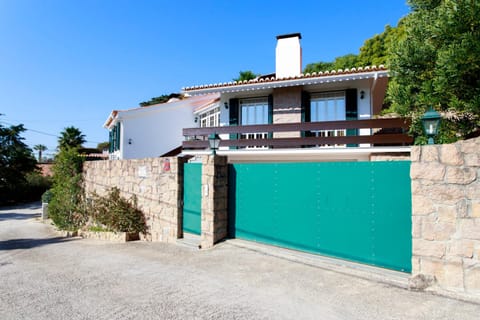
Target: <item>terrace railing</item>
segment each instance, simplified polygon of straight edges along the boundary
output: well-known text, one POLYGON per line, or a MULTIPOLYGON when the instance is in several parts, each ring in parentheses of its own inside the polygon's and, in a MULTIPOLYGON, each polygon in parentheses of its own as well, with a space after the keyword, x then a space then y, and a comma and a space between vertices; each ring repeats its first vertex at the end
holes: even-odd
POLYGON ((223 135, 227 134, 230 138, 221 140, 220 147, 230 147, 230 149, 255 148, 295 148, 318 147, 344 147, 357 146, 361 144, 368 144, 372 146, 404 146, 413 144, 413 138, 406 133, 410 125, 410 120, 403 118, 390 118, 386 119, 377 119, 297 123, 290 123, 259 125, 231 126, 199 128, 187 128, 183 129, 184 140, 182 146, 184 150, 195 149, 208 149, 208 136, 213 133, 223 135), (318 135, 317 132, 336 132, 344 130, 345 135, 326 134, 318 135), (255 139, 246 139, 241 137, 252 137, 256 133, 266 133, 255 139), (359 129, 369 129, 370 134, 359 135, 359 129))

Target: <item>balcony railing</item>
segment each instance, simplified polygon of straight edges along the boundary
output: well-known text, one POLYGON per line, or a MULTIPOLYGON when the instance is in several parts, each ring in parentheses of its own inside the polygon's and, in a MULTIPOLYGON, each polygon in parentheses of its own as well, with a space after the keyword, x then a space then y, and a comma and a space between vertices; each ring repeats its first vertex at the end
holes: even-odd
POLYGON ((403 146, 412 144, 413 138, 406 134, 410 125, 410 120, 403 118, 391 118, 387 119, 376 119, 299 123, 290 123, 259 125, 231 126, 200 128, 186 128, 182 130, 186 140, 182 143, 183 150, 194 149, 208 149, 208 137, 211 133, 228 134, 230 138, 221 140, 220 147, 228 147, 232 149, 251 148, 289 148, 355 146, 362 144, 368 144, 372 146, 403 146), (337 132, 345 129, 345 135, 318 135, 317 132, 337 132), (261 139, 242 139, 241 137, 251 136, 256 133, 265 133, 261 139), (364 135, 358 135, 359 129, 369 129, 370 134, 364 135), (287 132, 293 133, 291 137, 285 137, 287 132))

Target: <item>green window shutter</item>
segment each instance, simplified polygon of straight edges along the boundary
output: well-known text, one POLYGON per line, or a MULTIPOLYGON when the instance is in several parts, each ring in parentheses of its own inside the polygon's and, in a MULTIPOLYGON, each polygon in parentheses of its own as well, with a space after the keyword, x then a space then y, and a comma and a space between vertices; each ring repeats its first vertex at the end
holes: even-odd
MULTIPOLYGON (((235 98, 229 100, 229 125, 232 126, 238 126, 239 124, 239 118, 240 114, 239 105, 239 99, 235 98)), ((238 134, 230 134, 230 139, 233 140, 237 140, 238 138, 238 134)), ((230 149, 236 149, 236 147, 230 147, 230 149)))
MULTIPOLYGON (((272 124, 273 122, 273 95, 271 94, 269 95, 268 96, 268 124, 272 124)), ((273 138, 273 133, 271 132, 268 133, 268 138, 271 139, 273 138)))
MULTIPOLYGON (((353 89, 347 89, 345 93, 346 115, 346 120, 357 120, 358 118, 358 112, 357 93, 357 89, 355 88, 353 89)), ((347 129, 346 131, 346 135, 349 136, 354 136, 358 135, 358 129, 347 129)), ((358 144, 349 144, 346 146, 351 147, 358 147, 358 144)))
POLYGON ((120 150, 120 131, 121 123, 117 123, 117 131, 116 140, 117 150, 120 150))
POLYGON ((112 141, 113 145, 112 147, 113 151, 116 151, 117 150, 116 141, 117 130, 117 126, 116 123, 112 130, 112 141))
MULTIPOLYGON (((301 96, 301 122, 311 122, 311 107, 310 102, 311 96, 310 98, 310 93, 305 91, 302 91, 301 96)), ((301 137, 305 137, 310 135, 310 132, 301 131, 301 137)))
POLYGON ((239 124, 239 99, 235 98, 236 99, 230 99, 229 102, 229 122, 230 126, 234 126, 239 124))
POLYGON ((268 97, 268 123, 271 124, 273 123, 273 96, 271 93, 268 97))
POLYGON ((113 149, 113 129, 111 130, 109 130, 109 151, 111 154, 114 150, 113 149))

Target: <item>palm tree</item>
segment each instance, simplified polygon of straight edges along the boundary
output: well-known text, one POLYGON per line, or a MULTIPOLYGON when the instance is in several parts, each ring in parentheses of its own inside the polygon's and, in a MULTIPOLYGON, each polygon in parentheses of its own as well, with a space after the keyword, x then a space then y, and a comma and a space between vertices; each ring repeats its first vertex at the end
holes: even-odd
POLYGON ((42 152, 46 151, 47 149, 46 145, 38 144, 34 146, 34 150, 37 150, 38 152, 38 162, 40 163, 42 160, 42 152))
POLYGON ((258 75, 249 70, 245 71, 241 71, 239 72, 239 76, 236 78, 232 79, 233 81, 237 81, 237 82, 246 80, 250 80, 255 79, 258 75))
POLYGON ((58 142, 59 146, 58 147, 59 149, 70 148, 79 148, 83 145, 82 144, 86 142, 85 137, 78 128, 72 126, 66 128, 61 132, 61 136, 59 137, 58 142))

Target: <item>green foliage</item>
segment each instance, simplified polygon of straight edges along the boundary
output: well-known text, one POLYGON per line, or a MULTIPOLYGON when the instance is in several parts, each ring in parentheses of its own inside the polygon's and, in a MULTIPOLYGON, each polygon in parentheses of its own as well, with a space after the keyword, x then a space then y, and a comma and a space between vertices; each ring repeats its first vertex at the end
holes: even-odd
POLYGON ((389 25, 387 25, 382 33, 376 35, 371 38, 366 40, 363 45, 360 49, 360 53, 358 57, 358 64, 361 66, 383 65, 387 65, 389 61, 390 55, 390 51, 393 43, 404 37, 404 27, 403 20, 400 20, 397 27, 392 27, 389 25))
POLYGON ((40 201, 42 194, 52 186, 52 181, 51 177, 42 176, 40 172, 34 171, 26 175, 26 184, 22 188, 20 195, 22 195, 22 201, 40 201))
POLYGON ((41 199, 42 203, 49 203, 51 200, 53 196, 53 194, 51 190, 48 190, 46 191, 42 194, 41 199))
POLYGON ((88 210, 89 214, 98 227, 109 230, 119 232, 146 232, 146 223, 145 218, 141 210, 138 209, 136 196, 133 196, 127 200, 120 195, 120 190, 117 188, 112 188, 109 192, 107 196, 103 197, 96 195, 93 196, 92 202, 88 210))
MULTIPOLYGON (((392 45, 390 64, 390 69, 393 75, 388 90, 388 97, 392 104, 391 110, 405 116, 409 116, 415 119, 420 117, 429 105, 433 106, 444 115, 439 138, 439 142, 449 142, 467 137, 480 129, 480 40, 480 2, 468 0, 450 0, 446 1, 424 0, 410 0, 409 3, 413 11, 403 20, 405 35, 392 45)), ((423 141, 423 132, 419 126, 412 126, 412 134, 418 137, 416 142, 423 141)))
POLYGON ((53 186, 51 190, 53 196, 49 204, 49 215, 57 227, 64 230, 74 230, 85 223, 86 219, 86 214, 82 205, 83 204, 82 175, 83 158, 79 154, 77 148, 62 148, 56 157, 53 169, 53 186))
POLYGON ((173 93, 169 94, 166 94, 156 97, 151 98, 149 101, 140 102, 139 105, 139 106, 144 107, 157 104, 165 103, 169 101, 169 100, 173 98, 182 99, 183 97, 181 94, 177 93, 173 93))
POLYGON ((319 62, 307 64, 303 72, 304 73, 322 72, 334 70, 345 69, 349 68, 358 67, 358 56, 354 54, 347 54, 347 55, 336 57, 333 62, 319 62))
POLYGON ((27 179, 27 175, 35 171, 36 167, 36 161, 31 151, 23 141, 25 139, 20 135, 26 130, 22 124, 5 127, 0 124, 0 204, 23 201, 29 199, 21 199, 25 194, 25 187, 28 183, 27 179))
POLYGON ((354 54, 347 54, 347 55, 336 57, 333 63, 333 70, 345 69, 359 66, 358 61, 358 56, 354 54))
POLYGON ((107 228, 100 226, 89 226, 88 229, 88 231, 95 232, 107 232, 112 231, 107 228))
POLYGON ((72 126, 66 128, 62 131, 58 140, 58 144, 60 145, 58 147, 61 151, 61 149, 70 148, 79 148, 83 145, 82 144, 86 142, 85 137, 78 128, 72 126))
POLYGON ((249 70, 245 71, 240 71, 238 77, 231 80, 238 82, 242 81, 246 81, 250 80, 255 79, 258 75, 249 70))
POLYGON ((345 69, 349 69, 354 67, 358 67, 358 56, 354 54, 347 54, 340 57, 336 57, 333 62, 323 62, 323 61, 312 63, 307 64, 303 72, 304 73, 322 72, 334 70, 345 69))
POLYGON ((97 144, 97 149, 99 152, 103 152, 103 150, 107 150, 107 151, 109 150, 110 142, 106 141, 107 142, 102 142, 97 144))
POLYGON ((336 57, 333 62, 323 62, 325 61, 307 64, 303 72, 306 73, 321 72, 333 70, 346 69, 376 65, 387 65, 390 55, 390 48, 399 38, 404 37, 404 29, 402 20, 401 19, 397 27, 392 27, 387 25, 383 33, 375 35, 371 38, 366 40, 360 50, 360 54, 358 55, 352 54, 336 57))
POLYGON ((329 71, 334 69, 333 64, 332 62, 323 62, 321 61, 319 62, 307 64, 303 72, 304 73, 323 72, 328 70, 329 71))

